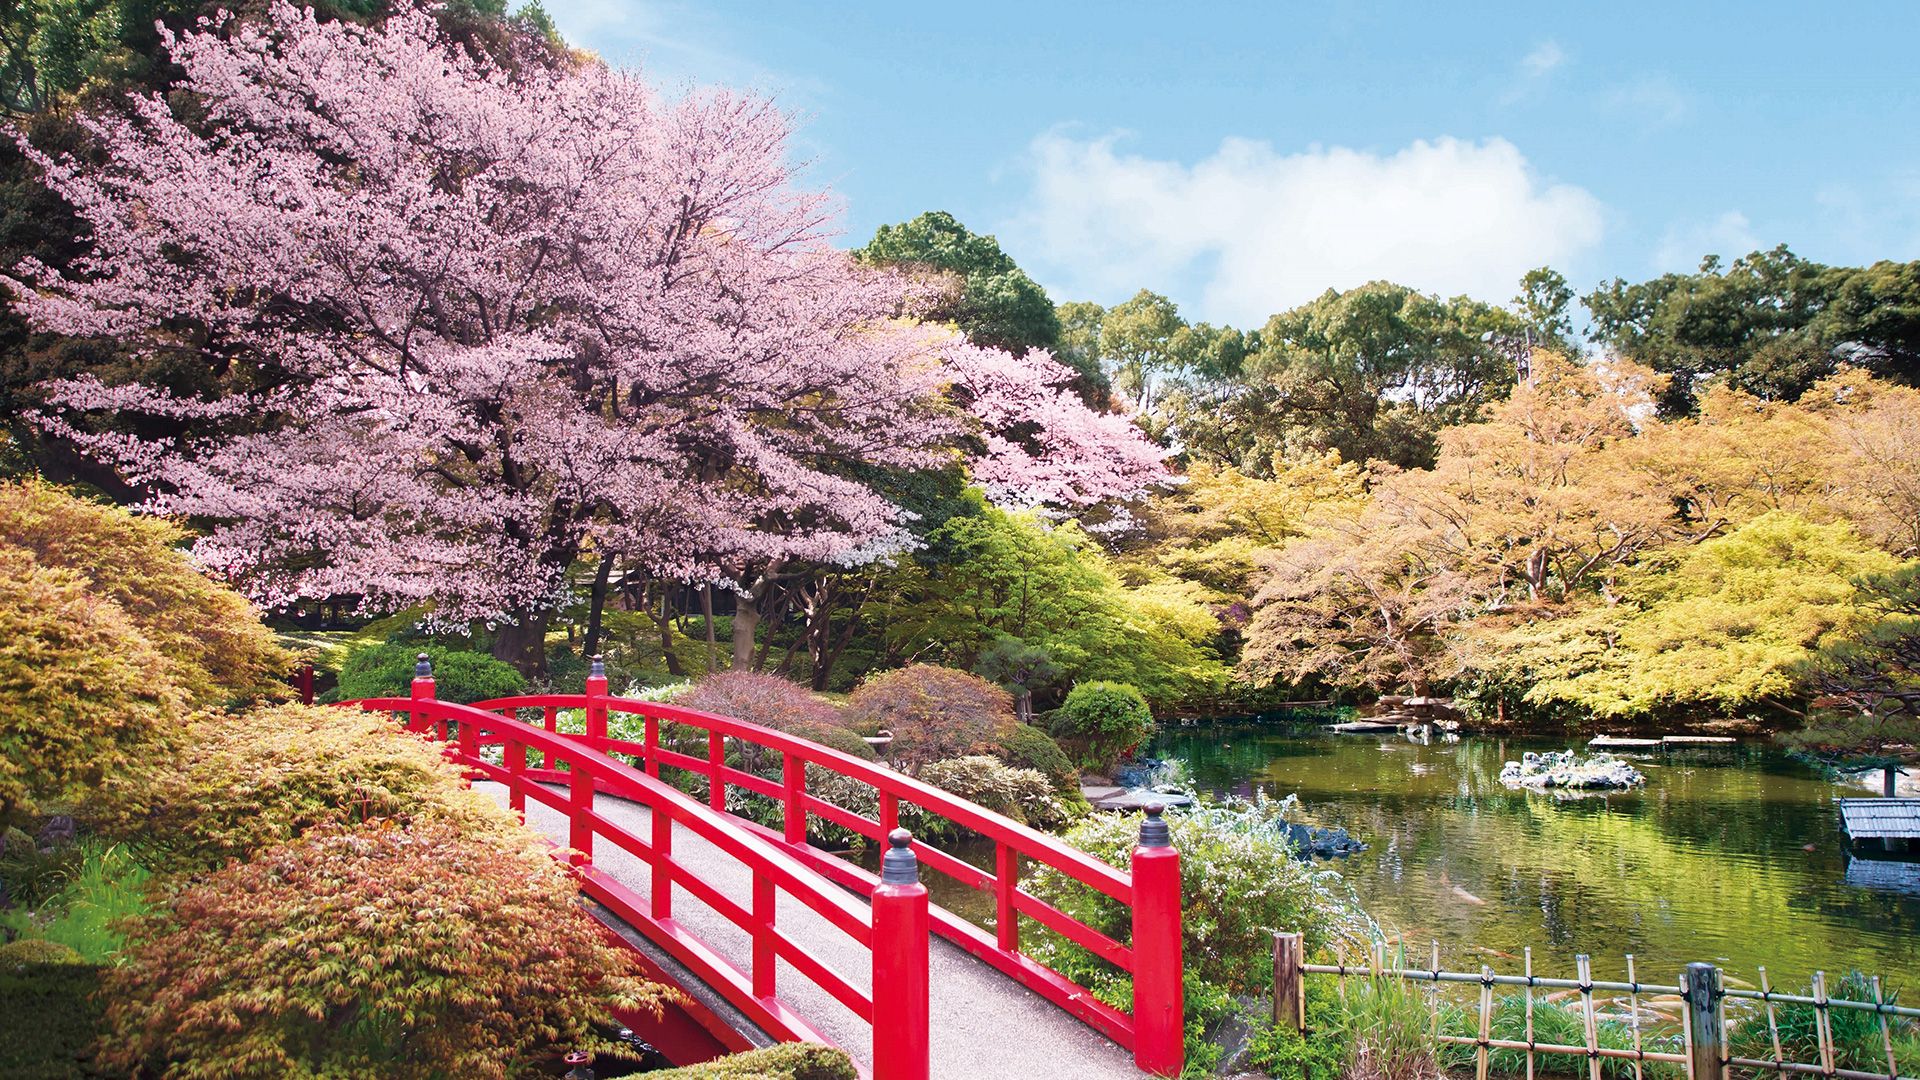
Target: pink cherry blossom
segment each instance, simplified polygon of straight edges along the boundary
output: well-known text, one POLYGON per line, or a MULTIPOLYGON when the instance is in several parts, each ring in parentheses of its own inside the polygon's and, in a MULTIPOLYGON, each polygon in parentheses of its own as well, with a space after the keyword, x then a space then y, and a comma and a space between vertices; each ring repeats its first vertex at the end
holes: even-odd
POLYGON ((1091 413, 1065 387, 1070 374, 1043 354, 1016 358, 903 319, 920 301, 906 277, 863 267, 828 245, 829 199, 796 186, 786 159, 790 120, 765 99, 713 89, 664 100, 634 74, 590 62, 499 65, 443 42, 425 9, 403 9, 378 29, 325 21, 278 1, 262 21, 215 23, 166 39, 186 97, 136 97, 127 110, 82 119, 99 146, 98 164, 24 148, 90 227, 94 249, 65 273, 28 261, 5 280, 26 318, 48 332, 115 337, 138 350, 190 354, 229 372, 225 396, 200 401, 83 377, 57 385, 41 421, 156 492, 150 508, 213 522, 195 553, 272 605, 310 596, 361 595, 372 609, 427 603, 441 622, 528 619, 560 602, 567 568, 587 548, 611 552, 670 579, 723 580, 775 559, 854 564, 906 548, 908 514, 852 476, 854 463, 915 470, 949 461, 963 443, 986 448, 970 462, 976 480, 998 501, 1075 508, 1133 495, 1165 477, 1161 454, 1123 417, 1091 413), (136 412, 193 421, 194 435, 168 442, 101 433, 88 414, 136 412))

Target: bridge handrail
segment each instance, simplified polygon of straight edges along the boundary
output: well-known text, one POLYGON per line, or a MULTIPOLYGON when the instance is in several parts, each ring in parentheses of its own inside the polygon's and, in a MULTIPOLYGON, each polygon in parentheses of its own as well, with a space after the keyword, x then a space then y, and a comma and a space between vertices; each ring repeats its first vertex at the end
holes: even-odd
MULTIPOLYGON (((464 767, 508 787, 511 808, 523 813, 528 796, 569 816, 571 863, 587 892, 670 951, 765 1028, 786 1038, 830 1043, 826 1036, 779 1000, 775 991, 776 956, 865 1020, 873 1023, 884 1003, 878 904, 870 908, 781 846, 726 815, 718 815, 678 789, 574 738, 475 707, 418 696, 360 699, 341 705, 408 715, 410 729, 450 742, 444 753, 464 767), (774 888, 785 891, 875 955, 872 989, 865 993, 776 927, 774 888), (739 861, 754 875, 752 909, 725 897, 672 858, 671 826, 677 823, 739 861), (671 918, 671 889, 676 883, 752 937, 755 943, 749 969, 741 972, 671 918), (652 867, 653 897, 643 899, 592 866, 593 836, 603 836, 652 867), (647 842, 595 811, 591 797, 596 790, 644 804, 652 810, 653 838, 647 842), (503 745, 504 764, 491 763, 479 754, 480 745, 503 745), (541 766, 527 766, 528 749, 542 752, 541 766), (548 783, 569 785, 564 796, 539 786, 548 783)), ((875 1025, 876 1054, 888 1039, 875 1025)))
MULTIPOLYGON (((1131 877, 1055 837, 894 770, 785 732, 726 716, 669 704, 609 696, 592 698, 607 709, 695 727, 779 751, 872 786, 880 792, 935 813, 1052 868, 1124 904, 1132 904, 1131 877)), ((587 694, 543 694, 496 698, 474 703, 478 709, 531 708, 587 709, 591 701, 587 694)), ((600 735, 612 743, 624 742, 646 752, 645 745, 600 735)), ((750 781, 766 779, 729 767, 750 781)), ((706 769, 688 765, 677 766, 705 774, 706 769)), ((862 819, 877 827, 883 823, 873 819, 862 819)), ((651 753, 634 753, 649 760, 651 753)))
POLYGON ((1177 853, 1162 838, 1160 848, 1137 848, 1129 875, 1053 837, 893 770, 785 732, 701 710, 609 695, 602 674, 587 679, 587 693, 515 695, 476 702, 474 708, 516 714, 519 709, 541 709, 546 730, 557 735, 560 710, 583 712, 585 732, 566 735, 599 749, 635 756, 648 776, 658 777, 662 764, 707 777, 709 808, 726 814, 728 786, 736 786, 782 803, 782 833, 744 822, 785 846, 829 879, 865 892, 878 884, 871 874, 807 843, 806 822, 813 815, 878 840, 895 829, 902 800, 981 834, 996 845, 993 874, 916 839, 912 848, 925 864, 974 889, 993 892, 997 917, 991 934, 938 908, 931 914, 932 929, 1134 1052, 1136 1063, 1146 1071, 1167 1075, 1179 1072, 1183 1058, 1179 944, 1181 912, 1177 853), (1083 986, 1032 959, 1021 950, 1019 920, 1024 915, 1135 977, 1134 1010, 1130 1015, 1104 1003, 1083 986), (1132 909, 1133 941, 1124 945, 1018 886, 1021 856, 1050 867, 1132 909), (878 821, 807 792, 808 763, 874 787, 878 796, 878 821), (726 738, 780 752, 782 777, 777 782, 725 763, 726 738), (709 750, 704 760, 661 745, 661 723, 676 723, 707 732, 709 750), (606 717, 614 712, 638 715, 645 721, 641 743, 609 736, 606 717))

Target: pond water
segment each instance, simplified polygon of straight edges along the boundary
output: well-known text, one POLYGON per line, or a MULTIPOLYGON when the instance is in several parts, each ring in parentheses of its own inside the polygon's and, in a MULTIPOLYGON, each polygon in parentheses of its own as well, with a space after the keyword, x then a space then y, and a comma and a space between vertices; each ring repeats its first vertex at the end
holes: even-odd
MULTIPOLYGON (((1154 754, 1184 762, 1199 787, 1216 794, 1299 796, 1306 820, 1347 828, 1371 847, 1360 855, 1326 864, 1343 871, 1363 905, 1390 934, 1403 934, 1414 962, 1423 966, 1432 940, 1439 940, 1446 966, 1518 971, 1521 949, 1533 947, 1537 973, 1571 976, 1576 953, 1591 954, 1597 978, 1625 977, 1624 953, 1635 953, 1641 981, 1671 982, 1689 960, 1715 961, 1733 978, 1754 981, 1762 964, 1776 983, 1805 984, 1816 967, 1834 972, 1855 968, 1887 976, 1910 995, 1920 993, 1920 895, 1848 884, 1849 859, 1832 799, 1844 790, 1769 748, 1744 746, 1626 756, 1649 777, 1642 790, 1574 800, 1509 790, 1497 780, 1502 763, 1528 750, 1566 749, 1568 742, 1479 737, 1421 746, 1396 735, 1336 735, 1314 729, 1217 725, 1174 729, 1159 738, 1154 754)), ((1893 875, 1920 891, 1920 867, 1898 864, 1893 875)), ((1855 867, 1856 880, 1888 866, 1855 867)))

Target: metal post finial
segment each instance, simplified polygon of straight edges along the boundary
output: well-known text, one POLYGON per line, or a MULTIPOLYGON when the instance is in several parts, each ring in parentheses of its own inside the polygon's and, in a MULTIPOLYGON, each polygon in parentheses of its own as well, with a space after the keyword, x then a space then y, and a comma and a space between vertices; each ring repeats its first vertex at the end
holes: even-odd
POLYGON ((896 828, 889 833, 888 839, 891 846, 883 857, 881 879, 884 884, 917 884, 919 880, 919 866, 917 857, 911 849, 912 835, 906 828, 896 828))
POLYGON ((414 678, 431 678, 433 674, 431 660, 429 654, 421 651, 417 656, 414 678))
POLYGON ((1170 828, 1162 815, 1166 808, 1164 804, 1156 802, 1148 804, 1145 808, 1145 817, 1140 827, 1139 842, 1141 847, 1156 848, 1172 847, 1170 828))
POLYGON ((591 659, 590 676, 604 678, 606 674, 603 654, 595 654, 591 659))

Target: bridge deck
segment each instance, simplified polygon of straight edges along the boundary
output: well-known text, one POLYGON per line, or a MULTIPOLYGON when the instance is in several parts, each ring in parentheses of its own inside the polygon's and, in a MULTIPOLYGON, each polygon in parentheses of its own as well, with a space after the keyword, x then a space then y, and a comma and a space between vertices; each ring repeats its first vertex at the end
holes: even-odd
MULTIPOLYGON (((1128 1052, 962 950, 936 937, 931 944, 931 1059, 935 1080, 974 1080, 1056 1078, 1063 1080, 1141 1080, 1128 1052)), ((782 893, 777 907, 776 924, 864 992, 871 990, 870 953, 798 901, 782 893)), ((777 979, 782 998, 867 1068, 872 1067, 870 1033, 867 1024, 781 960, 777 979)), ((678 825, 673 836, 675 858, 731 900, 751 903, 751 874, 734 859, 678 825)), ((751 952, 746 934, 680 887, 674 888, 674 916, 730 961, 746 968, 751 952)), ((650 867, 613 845, 597 845, 593 865, 645 896, 650 886, 650 867)), ((596 796, 595 811, 639 836, 649 835, 650 813, 645 806, 603 794, 596 796)), ((529 800, 526 822, 564 845, 569 826, 563 814, 529 800)), ((506 804, 506 790, 493 782, 474 786, 506 804)))

